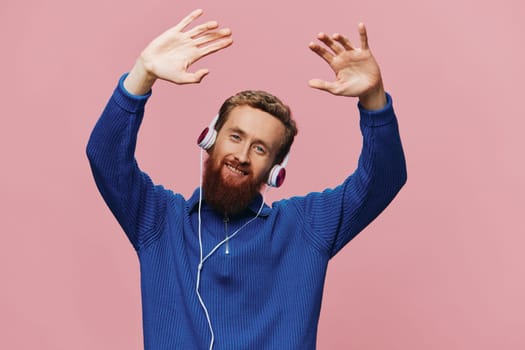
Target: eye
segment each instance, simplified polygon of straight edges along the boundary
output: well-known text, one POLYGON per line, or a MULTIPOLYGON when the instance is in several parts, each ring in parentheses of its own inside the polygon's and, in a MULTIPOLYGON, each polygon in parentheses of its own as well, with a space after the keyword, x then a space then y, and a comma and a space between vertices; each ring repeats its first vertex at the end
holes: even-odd
POLYGON ((254 149, 256 153, 262 155, 266 154, 266 150, 263 146, 259 145, 254 145, 254 149))
POLYGON ((236 142, 240 141, 241 139, 241 137, 237 134, 231 134, 230 136, 231 140, 235 141, 236 142))

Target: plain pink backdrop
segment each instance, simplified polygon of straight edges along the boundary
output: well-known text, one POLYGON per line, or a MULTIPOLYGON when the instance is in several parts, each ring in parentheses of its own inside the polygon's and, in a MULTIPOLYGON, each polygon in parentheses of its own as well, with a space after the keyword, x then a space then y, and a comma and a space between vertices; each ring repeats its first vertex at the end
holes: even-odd
POLYGON ((142 47, 197 6, 206 10, 203 20, 216 19, 233 30, 235 43, 230 49, 196 64, 212 71, 201 85, 180 87, 161 82, 156 84, 140 136, 137 156, 142 167, 157 181, 188 196, 198 183, 198 151, 194 138, 210 121, 223 99, 244 88, 268 89, 291 105, 300 127, 284 187, 270 192, 270 200, 334 186, 355 168, 361 142, 355 100, 336 97, 307 87, 310 77, 333 78, 327 66, 306 47, 319 31, 347 33, 357 43, 356 26, 359 20, 367 25, 372 49, 381 66, 386 88, 393 95, 408 163, 408 183, 388 209, 344 249, 330 264, 319 328, 318 349, 388 349, 525 349, 525 308, 524 207, 525 192, 523 86, 525 75, 524 20, 525 4, 519 0, 484 2, 470 0, 353 2, 328 0, 313 3, 270 0, 256 2, 227 0, 223 1, 22 1, 4 0, 0 7, 2 125, 0 129, 1 252, 0 257, 0 349, 142 349, 139 273, 136 255, 95 188, 84 152, 89 133, 122 73, 130 69, 142 47))

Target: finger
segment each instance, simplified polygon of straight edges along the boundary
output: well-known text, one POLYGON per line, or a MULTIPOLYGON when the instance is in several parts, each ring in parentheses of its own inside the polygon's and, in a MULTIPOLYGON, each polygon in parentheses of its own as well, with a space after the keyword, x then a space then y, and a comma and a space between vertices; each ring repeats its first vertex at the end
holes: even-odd
POLYGON ((335 94, 337 85, 333 82, 329 82, 319 79, 311 79, 308 83, 310 87, 329 92, 333 94, 335 94))
POLYGON ((201 36, 195 39, 194 38, 194 42, 197 46, 201 46, 207 43, 221 38, 230 37, 232 33, 230 29, 229 28, 225 28, 218 31, 208 33, 201 36))
POLYGON ((359 23, 358 25, 358 29, 360 36, 361 45, 361 49, 365 50, 369 49, 368 42, 367 33, 365 25, 363 23, 359 23))
POLYGON ((218 22, 216 21, 209 21, 209 22, 199 25, 187 31, 186 34, 193 38, 209 30, 210 30, 214 29, 218 27, 218 22))
POLYGON ((352 50, 354 49, 350 41, 345 37, 338 33, 335 33, 332 38, 339 43, 347 50, 352 50))
POLYGON ((337 43, 332 40, 329 36, 324 33, 319 33, 318 35, 318 39, 328 46, 335 54, 339 54, 339 53, 343 52, 343 48, 337 43))
POLYGON ((332 62, 334 55, 324 48, 319 45, 315 43, 311 42, 309 45, 309 48, 316 53, 322 58, 329 64, 332 62))
POLYGON ((199 57, 196 59, 199 59, 213 53, 228 47, 233 43, 233 41, 231 37, 226 37, 228 38, 223 38, 218 40, 212 41, 210 44, 200 47, 199 57))
POLYGON ((178 30, 176 31, 181 31, 190 24, 194 20, 202 15, 203 11, 202 9, 196 9, 189 14, 178 23, 173 29, 178 30))

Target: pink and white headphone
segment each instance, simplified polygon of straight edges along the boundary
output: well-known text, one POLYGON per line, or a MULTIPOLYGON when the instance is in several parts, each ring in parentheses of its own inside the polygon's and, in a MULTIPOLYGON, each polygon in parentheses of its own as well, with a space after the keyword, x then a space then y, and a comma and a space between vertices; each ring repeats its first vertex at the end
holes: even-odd
MULTIPOLYGON (((286 176, 286 167, 289 157, 289 152, 285 157, 283 161, 279 164, 274 165, 270 171, 267 181, 267 185, 273 187, 280 187, 284 181, 286 176)), ((199 136, 197 140, 198 145, 205 150, 207 150, 211 148, 215 142, 217 137, 217 131, 215 130, 215 126, 218 120, 219 116, 218 114, 212 121, 209 126, 204 129, 199 136)))

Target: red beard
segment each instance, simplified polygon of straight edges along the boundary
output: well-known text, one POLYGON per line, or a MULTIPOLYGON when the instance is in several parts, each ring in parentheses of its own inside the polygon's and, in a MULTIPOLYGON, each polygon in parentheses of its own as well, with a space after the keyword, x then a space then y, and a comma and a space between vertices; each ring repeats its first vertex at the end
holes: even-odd
POLYGON ((206 203, 216 210, 226 215, 234 215, 246 209, 258 193, 264 182, 264 180, 254 178, 253 174, 250 170, 249 165, 243 164, 233 160, 227 162, 232 166, 247 173, 241 178, 233 178, 227 175, 223 175, 224 171, 228 172, 225 161, 221 161, 218 167, 212 152, 205 162, 205 169, 203 181, 204 192, 203 192, 206 203))

